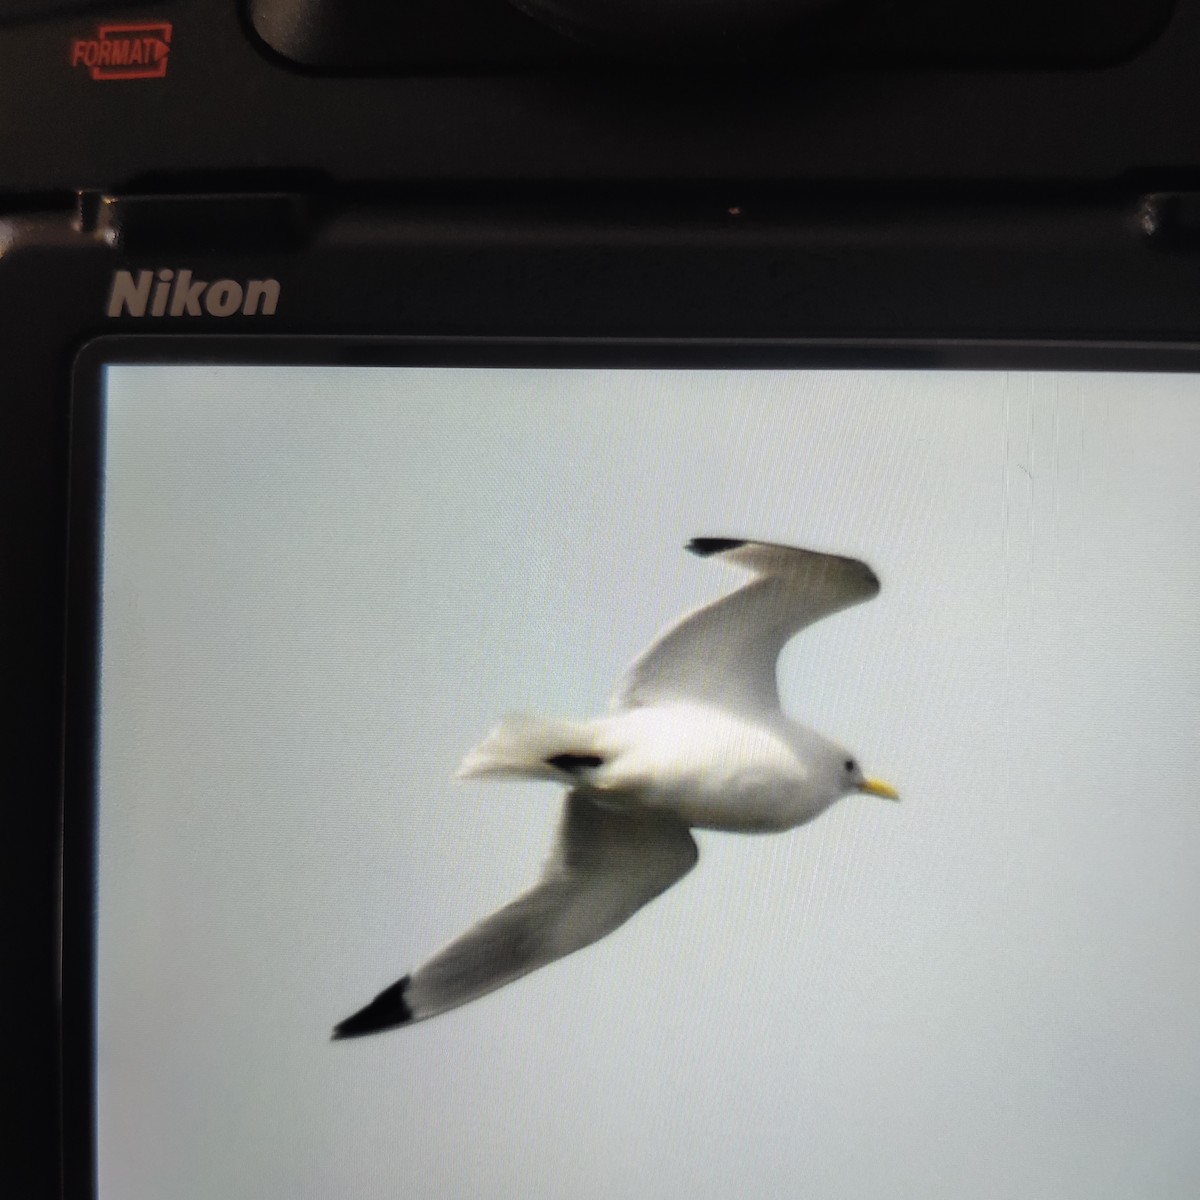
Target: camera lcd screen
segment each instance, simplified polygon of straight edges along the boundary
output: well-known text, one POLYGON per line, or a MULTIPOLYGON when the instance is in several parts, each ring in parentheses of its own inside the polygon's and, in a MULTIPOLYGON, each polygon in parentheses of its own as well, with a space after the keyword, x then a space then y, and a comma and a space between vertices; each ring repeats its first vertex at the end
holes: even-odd
POLYGON ((94 856, 94 1124, 98 1200, 451 1197, 548 1197, 1185 1196, 1200 1187, 1200 787, 1200 376, 1123 372, 183 365, 117 362, 104 369, 97 420, 101 503, 94 856), (670 645, 659 639, 692 610, 754 585, 783 599, 756 608, 750 592, 699 618, 670 645))

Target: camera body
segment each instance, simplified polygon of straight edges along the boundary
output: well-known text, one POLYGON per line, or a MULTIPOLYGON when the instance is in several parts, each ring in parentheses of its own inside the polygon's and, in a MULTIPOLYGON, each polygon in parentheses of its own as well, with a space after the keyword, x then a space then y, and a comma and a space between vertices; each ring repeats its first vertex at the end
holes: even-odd
POLYGON ((1156 5, 998 5, 968 20, 938 4, 835 9, 764 5, 761 26, 730 32, 721 21, 694 38, 678 4, 640 23, 617 10, 459 0, 454 6, 165 0, 133 6, 16 1, 0 15, 0 321, 6 353, 0 419, 5 754, 6 1013, 17 1056, 4 1084, 18 1117, 0 1173, 6 1195, 62 1195, 63 1130, 83 1103, 60 1074, 60 981, 73 969, 60 932, 62 787, 87 754, 63 745, 67 642, 70 377, 77 353, 96 338, 171 338, 243 337, 357 343, 359 359, 396 341, 534 346, 547 362, 583 341, 646 346, 682 365, 702 365, 730 352, 785 364, 800 350, 827 364, 852 363, 865 350, 933 366, 1019 347, 1027 363, 1065 350, 1096 364, 1194 344, 1200 267, 1200 0, 1156 5))

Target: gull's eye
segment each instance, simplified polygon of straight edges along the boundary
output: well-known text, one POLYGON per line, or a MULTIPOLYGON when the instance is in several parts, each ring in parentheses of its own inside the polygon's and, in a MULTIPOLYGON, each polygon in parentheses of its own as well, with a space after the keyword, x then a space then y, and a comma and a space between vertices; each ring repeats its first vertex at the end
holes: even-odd
POLYGON ((844 766, 847 773, 854 773, 857 769, 857 765, 854 759, 850 758, 844 761, 844 766))

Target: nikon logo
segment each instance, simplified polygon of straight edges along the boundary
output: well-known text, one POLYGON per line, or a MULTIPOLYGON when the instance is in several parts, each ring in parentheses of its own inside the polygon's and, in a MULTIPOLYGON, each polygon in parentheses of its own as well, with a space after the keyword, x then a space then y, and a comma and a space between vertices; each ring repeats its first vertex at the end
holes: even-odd
POLYGON ((193 278, 191 269, 161 269, 157 271, 141 270, 135 275, 122 269, 114 274, 106 313, 111 319, 125 315, 135 317, 172 317, 209 315, 215 317, 274 315, 278 304, 281 284, 275 279, 249 280, 241 282, 230 279, 211 281, 193 278))

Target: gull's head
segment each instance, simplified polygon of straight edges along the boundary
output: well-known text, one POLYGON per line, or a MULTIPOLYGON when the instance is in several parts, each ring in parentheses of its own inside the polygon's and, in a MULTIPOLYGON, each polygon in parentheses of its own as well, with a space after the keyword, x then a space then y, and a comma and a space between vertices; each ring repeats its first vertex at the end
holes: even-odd
POLYGON ((898 802, 900 797, 896 789, 879 779, 866 777, 856 759, 848 754, 844 754, 840 764, 844 785, 844 792, 854 791, 898 802))
POLYGON ((899 800, 899 792, 889 784, 877 778, 868 777, 852 752, 812 730, 796 724, 793 737, 798 756, 804 764, 808 778, 807 791, 812 798, 819 799, 821 808, 849 794, 857 792, 893 801, 899 800))

